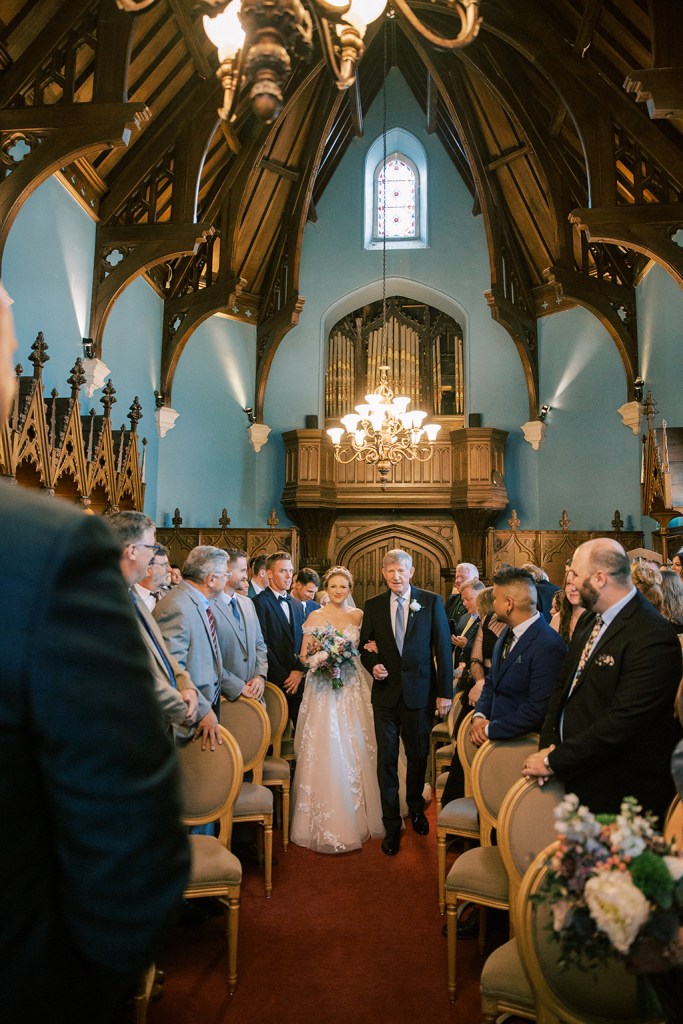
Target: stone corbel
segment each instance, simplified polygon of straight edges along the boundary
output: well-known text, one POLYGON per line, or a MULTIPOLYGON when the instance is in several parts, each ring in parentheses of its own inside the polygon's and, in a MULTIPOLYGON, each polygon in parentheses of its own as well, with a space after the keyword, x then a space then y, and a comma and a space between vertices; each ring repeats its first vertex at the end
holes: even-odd
POLYGON ((82 362, 82 368, 85 376, 84 391, 88 398, 92 398, 95 391, 101 389, 104 385, 106 379, 110 373, 110 370, 102 360, 98 358, 85 358, 82 362))
POLYGON ((617 410, 622 419, 624 426, 632 430, 635 435, 639 435, 642 418, 642 404, 634 400, 623 404, 617 410))
POLYGON ((158 434, 160 438, 165 437, 166 433, 174 428, 176 420, 179 416, 179 412, 169 406, 164 405, 157 407, 155 413, 155 418, 158 434))
POLYGON ((538 420, 531 420, 520 426, 526 440, 530 444, 534 451, 538 451, 544 440, 547 424, 538 420))
POLYGON ((267 442, 271 428, 264 423, 260 423, 254 422, 246 430, 249 435, 249 439, 255 452, 258 453, 267 442))

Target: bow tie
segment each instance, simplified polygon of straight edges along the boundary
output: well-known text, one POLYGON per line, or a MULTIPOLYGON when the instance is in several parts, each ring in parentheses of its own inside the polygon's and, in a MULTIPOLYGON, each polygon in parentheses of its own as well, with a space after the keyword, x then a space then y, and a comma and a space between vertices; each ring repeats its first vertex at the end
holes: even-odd
POLYGON ((289 603, 291 599, 287 596, 278 595, 278 601, 281 603, 289 603))

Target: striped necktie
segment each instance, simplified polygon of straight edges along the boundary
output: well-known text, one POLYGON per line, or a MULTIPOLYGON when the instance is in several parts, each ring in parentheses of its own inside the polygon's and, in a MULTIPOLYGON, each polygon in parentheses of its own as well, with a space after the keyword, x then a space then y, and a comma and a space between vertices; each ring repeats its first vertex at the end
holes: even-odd
POLYGON ((403 610, 404 597, 398 596, 396 603, 395 628, 395 641, 400 654, 402 654, 405 632, 405 624, 403 610))
POLYGON ((209 624, 212 644, 217 661, 219 658, 219 650, 214 616, 211 608, 207 605, 206 613, 209 624))

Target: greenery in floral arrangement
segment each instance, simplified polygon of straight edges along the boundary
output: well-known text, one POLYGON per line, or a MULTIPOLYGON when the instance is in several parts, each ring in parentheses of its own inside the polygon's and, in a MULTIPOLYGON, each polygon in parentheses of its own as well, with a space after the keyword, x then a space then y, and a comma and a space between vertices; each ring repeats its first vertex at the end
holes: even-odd
POLYGON ((647 947, 649 968, 642 973, 665 971, 680 964, 683 958, 679 933, 683 922, 683 860, 655 830, 655 820, 650 813, 644 813, 634 798, 626 797, 617 816, 595 816, 572 794, 568 794, 555 812, 559 842, 550 859, 544 890, 536 895, 535 901, 550 904, 552 912, 552 932, 560 947, 559 964, 591 970, 614 957, 625 959, 638 971, 637 956, 639 947, 647 947))

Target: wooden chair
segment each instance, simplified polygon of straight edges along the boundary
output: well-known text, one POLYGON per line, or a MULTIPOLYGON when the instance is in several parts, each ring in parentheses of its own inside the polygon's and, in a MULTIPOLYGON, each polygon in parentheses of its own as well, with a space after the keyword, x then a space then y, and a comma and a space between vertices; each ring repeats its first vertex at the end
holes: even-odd
POLYGON ((552 913, 547 903, 538 903, 534 897, 543 890, 547 872, 547 859, 558 846, 553 842, 535 858, 522 880, 515 909, 515 929, 521 961, 527 974, 535 998, 536 1016, 539 1021, 561 1021, 565 1024, 639 1024, 652 1019, 643 1016, 639 1008, 637 976, 628 972, 624 963, 615 959, 591 972, 575 968, 563 969, 558 966, 558 947, 550 928, 552 913))
POLYGON ((683 849, 683 803, 680 796, 676 795, 669 807, 666 815, 663 830, 663 834, 668 842, 675 842, 677 850, 683 849))
POLYGON ((537 733, 503 741, 486 741, 479 749, 472 763, 472 788, 480 823, 480 846, 466 851, 458 857, 449 872, 445 883, 448 947, 448 994, 452 1001, 456 996, 457 907, 460 901, 474 902, 480 907, 479 950, 483 953, 486 937, 486 908, 507 910, 509 906, 509 885, 499 848, 491 845, 493 829, 497 827, 497 817, 506 793, 519 778, 525 757, 537 749, 538 739, 537 733))
POLYGON ((436 752, 439 747, 449 744, 452 740, 452 734, 453 730, 448 721, 448 715, 441 721, 436 723, 433 727, 430 734, 429 767, 429 775, 428 780, 432 786, 435 786, 438 773, 436 767, 436 752))
POLYGON ((266 897, 270 897, 272 890, 272 847, 273 791, 262 784, 263 761, 270 742, 270 725, 267 713, 260 702, 249 698, 241 697, 234 701, 221 700, 220 710, 222 723, 234 737, 240 748, 244 764, 244 774, 251 772, 251 781, 243 780, 233 808, 233 823, 257 822, 261 829, 259 836, 259 859, 264 867, 266 897))
MULTIPOLYGON (((554 811, 564 796, 564 787, 556 780, 551 779, 540 788, 536 781, 521 778, 509 790, 500 809, 497 834, 500 853, 508 876, 510 912, 513 921, 522 879, 533 858, 556 837, 554 811)), ((487 959, 481 974, 480 986, 484 1024, 494 1024, 500 1015, 506 1013, 533 1020, 536 1012, 534 995, 521 962, 517 939, 513 937, 493 951, 487 959)))
MULTIPOLYGON (((445 807, 440 807, 439 793, 437 796, 437 848, 439 899, 439 910, 443 915, 445 907, 446 852, 448 837, 459 836, 465 840, 465 850, 469 847, 470 841, 478 841, 480 837, 479 819, 476 805, 471 795, 467 795, 448 802, 445 807)), ((455 749, 461 763, 465 777, 465 792, 471 793, 471 764, 478 749, 468 740, 473 712, 470 712, 460 724, 455 749)))
POLYGON ((453 734, 456 718, 461 708, 460 702, 454 700, 451 705, 445 722, 447 730, 448 741, 435 750, 434 759, 434 778, 447 770, 453 758, 456 754, 456 739, 453 734))
POLYGON ((243 780, 243 761, 238 744, 225 729, 220 729, 222 741, 213 752, 208 747, 202 751, 200 743, 187 743, 177 748, 181 772, 181 796, 184 822, 189 826, 206 824, 219 819, 220 829, 218 838, 207 835, 190 835, 191 853, 191 874, 184 894, 186 899, 205 897, 216 897, 224 904, 227 943, 228 987, 231 995, 236 987, 238 924, 242 871, 240 862, 228 848, 232 825, 232 810, 243 780))
POLYGON ((272 754, 266 754, 263 764, 262 783, 280 793, 280 817, 283 835, 283 843, 284 851, 288 849, 291 775, 290 763, 280 756, 282 736, 289 720, 287 703, 283 691, 272 683, 267 681, 264 696, 266 710, 270 724, 272 754))

